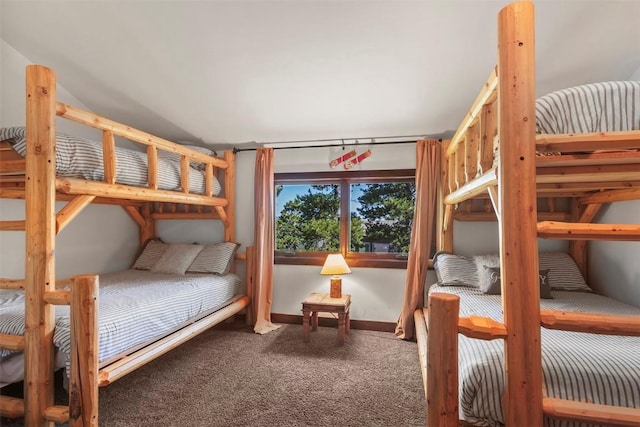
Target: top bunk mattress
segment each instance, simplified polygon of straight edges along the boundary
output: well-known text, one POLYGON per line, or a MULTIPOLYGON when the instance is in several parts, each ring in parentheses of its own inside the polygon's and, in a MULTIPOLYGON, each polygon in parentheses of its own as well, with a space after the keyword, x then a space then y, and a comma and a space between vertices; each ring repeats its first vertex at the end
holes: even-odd
MULTIPOLYGON (((94 140, 62 134, 56 134, 56 175, 60 177, 79 178, 94 181, 104 181, 104 171, 102 143, 94 140)), ((116 146, 115 150, 116 162, 116 183, 141 187, 148 187, 148 173, 146 153, 116 146)), ((180 163, 178 155, 158 150, 158 189, 180 191, 180 163)), ((8 127, 0 129, 0 141, 9 141, 16 152, 24 157, 26 153, 26 127, 8 127)), ((189 192, 200 194, 205 194, 205 176, 200 163, 192 163, 189 173, 189 192)), ((218 196, 221 191, 221 185, 214 175, 213 195, 218 196)), ((204 150, 202 147, 194 147, 204 150)))
POLYGON ((606 132, 640 130, 640 81, 611 81, 606 82, 587 84, 556 91, 543 96, 536 100, 536 133, 543 134, 568 134, 606 132))

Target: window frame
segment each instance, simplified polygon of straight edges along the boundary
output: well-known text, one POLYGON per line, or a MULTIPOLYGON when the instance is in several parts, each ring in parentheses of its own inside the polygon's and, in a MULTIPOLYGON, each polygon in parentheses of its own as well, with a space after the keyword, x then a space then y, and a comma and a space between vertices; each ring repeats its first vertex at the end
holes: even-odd
MULTIPOLYGON (((409 182, 415 183, 415 169, 399 169, 395 170, 353 171, 308 172, 296 173, 274 173, 274 188, 279 185, 306 185, 335 184, 340 187, 340 247, 339 251, 345 258, 350 267, 366 267, 407 269, 407 256, 401 256, 397 254, 364 252, 350 252, 349 241, 349 229, 351 216, 350 205, 350 185, 362 183, 409 182)), ((274 263, 289 265, 311 265, 322 266, 328 253, 324 252, 305 252, 301 254, 293 254, 282 251, 274 250, 274 263)), ((276 222, 275 203, 274 205, 274 222, 276 222)))

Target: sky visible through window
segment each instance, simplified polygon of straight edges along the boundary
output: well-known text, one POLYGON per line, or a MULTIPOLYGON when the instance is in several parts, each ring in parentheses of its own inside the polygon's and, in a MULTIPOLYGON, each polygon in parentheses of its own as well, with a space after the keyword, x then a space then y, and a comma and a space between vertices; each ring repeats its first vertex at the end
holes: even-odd
MULTIPOLYGON (((281 193, 276 197, 276 215, 279 216, 286 203, 294 199, 299 195, 306 194, 312 186, 310 185, 283 185, 281 193)), ((351 202, 352 211, 356 211, 360 206, 358 199, 362 193, 361 186, 359 185, 352 185, 351 188, 352 193, 350 202, 351 202)))

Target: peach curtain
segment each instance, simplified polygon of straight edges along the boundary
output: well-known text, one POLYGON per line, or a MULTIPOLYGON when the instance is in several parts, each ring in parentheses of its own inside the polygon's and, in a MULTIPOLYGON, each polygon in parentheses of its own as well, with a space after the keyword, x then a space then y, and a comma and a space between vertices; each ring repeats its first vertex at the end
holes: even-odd
POLYGON ((402 339, 413 339, 415 332, 413 316, 415 310, 424 306, 424 291, 431 245, 433 238, 434 222, 436 218, 437 187, 440 170, 440 144, 437 139, 419 140, 416 147, 416 195, 414 216, 408 260, 404 300, 402 310, 397 323, 395 332, 396 336, 402 339))
POLYGON ((271 322, 271 312, 273 288, 274 243, 275 233, 274 217, 275 209, 273 160, 274 152, 273 148, 259 148, 256 152, 254 198, 254 246, 255 250, 254 277, 251 288, 248 292, 252 299, 252 315, 255 320, 254 331, 260 334, 264 334, 280 327, 271 322))

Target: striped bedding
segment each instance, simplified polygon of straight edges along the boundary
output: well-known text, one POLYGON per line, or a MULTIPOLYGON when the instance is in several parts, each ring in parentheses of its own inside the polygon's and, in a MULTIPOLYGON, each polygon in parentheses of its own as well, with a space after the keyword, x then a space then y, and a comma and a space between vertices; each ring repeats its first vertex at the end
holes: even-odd
POLYGON ((640 81, 613 81, 611 82, 593 83, 560 90, 543 96, 536 100, 536 132, 543 134, 556 134, 585 133, 640 130, 640 81))
MULTIPOLYGON (((236 275, 192 274, 181 275, 152 273, 148 271, 129 269, 100 275, 99 312, 99 363, 104 364, 128 350, 157 339, 192 321, 227 305, 237 292, 240 281, 236 275)), ((24 294, 20 291, 5 291, 0 292, 0 333, 13 334, 22 334, 24 330, 24 294)), ((56 323, 54 337, 54 345, 65 354, 70 353, 70 322, 68 306, 56 306, 56 323)), ((0 349, 0 358, 8 357, 13 353, 8 350, 0 349)))
MULTIPOLYGON (((622 337, 549 330, 542 328, 542 360, 545 390, 547 396, 612 405, 640 408, 640 337, 622 337)), ((472 339, 459 334, 459 365, 460 417, 473 425, 482 426, 501 426, 504 422, 501 399, 504 382, 503 365, 503 340, 487 341, 472 339)), ((595 312, 625 315, 640 315, 640 309, 590 292, 562 291, 552 291, 553 299, 541 299, 541 309, 583 312, 595 312)), ((489 317, 502 321, 501 295, 484 295, 479 289, 468 287, 431 285, 428 292, 444 292, 460 296, 460 316, 476 315, 489 317)), ((586 427, 592 424, 545 418, 545 426, 563 427, 572 426, 586 427)))
MULTIPOLYGON (((60 177, 80 178, 95 181, 104 181, 102 142, 61 134, 57 134, 56 139, 56 174, 60 177)), ((117 146, 115 150, 116 158, 116 182, 121 184, 148 187, 147 162, 147 157, 145 153, 117 146)), ((158 188, 165 190, 180 190, 180 164, 176 156, 172 157, 163 155, 168 153, 159 151, 158 162, 158 188)), ((7 140, 12 143, 14 150, 24 157, 26 152, 26 136, 24 127, 9 127, 0 129, 0 141, 7 140)), ((189 172, 190 192, 201 194, 205 193, 205 175, 194 162, 189 172)), ((214 176, 214 195, 220 194, 221 188, 219 181, 214 176)))

